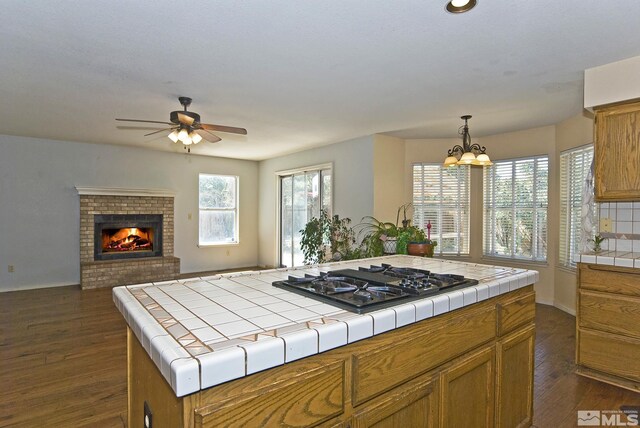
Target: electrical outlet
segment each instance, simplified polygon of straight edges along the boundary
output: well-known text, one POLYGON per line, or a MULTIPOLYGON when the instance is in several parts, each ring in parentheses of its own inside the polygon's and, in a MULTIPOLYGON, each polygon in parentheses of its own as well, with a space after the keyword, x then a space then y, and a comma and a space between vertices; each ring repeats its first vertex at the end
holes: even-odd
POLYGON ((599 232, 612 232, 612 220, 609 218, 601 218, 600 221, 599 228, 599 232))
POLYGON ((230 249, 227 249, 226 251, 226 255, 229 256, 230 256, 230 249))
POLYGON ((8 265, 8 272, 10 273, 14 273, 15 269, 14 270, 14 265, 8 265))
POLYGON ((192 218, 192 213, 188 213, 188 220, 191 220, 192 218))
POLYGON ((147 402, 145 400, 144 405, 144 428, 152 428, 152 413, 150 408, 147 402))

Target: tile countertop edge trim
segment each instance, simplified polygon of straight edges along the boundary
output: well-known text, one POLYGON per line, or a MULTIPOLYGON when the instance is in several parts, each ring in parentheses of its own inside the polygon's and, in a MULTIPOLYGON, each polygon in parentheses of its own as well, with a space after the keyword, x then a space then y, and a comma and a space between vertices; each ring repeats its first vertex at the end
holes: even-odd
POLYGON ((127 324, 174 392, 179 397, 197 392, 201 389, 200 378, 200 365, 197 359, 189 355, 176 354, 174 359, 168 360, 162 360, 169 351, 182 350, 182 346, 151 316, 137 299, 127 291, 126 287, 114 287, 113 292, 113 299, 116 306, 125 319, 127 324))
MULTIPOLYGON (((217 360, 216 354, 221 357, 228 357, 230 353, 224 351, 236 349, 244 349, 240 345, 196 356, 175 355, 173 360, 161 362, 167 353, 166 345, 171 344, 170 349, 182 349, 181 345, 167 332, 130 291, 151 284, 138 284, 113 288, 113 300, 131 329, 178 397, 194 393, 229 380, 218 379, 218 382, 204 381, 201 357, 217 360)), ((422 302, 421 306, 431 302, 432 312, 427 318, 433 317, 534 284, 540 278, 537 271, 463 262, 442 261, 458 264, 469 270, 476 268, 496 268, 507 269, 507 272, 480 279, 478 285, 430 297, 361 315, 353 314, 355 318, 369 315, 373 320, 373 336, 421 321, 426 318, 417 315, 418 308, 417 303, 422 302), (375 328, 378 315, 394 312, 392 325, 379 329, 375 328), (409 313, 412 306, 413 316, 409 313), (440 303, 436 306, 437 298, 440 303)), ((290 269, 273 269, 264 271, 233 273, 217 276, 212 281, 220 279, 275 273, 332 267, 340 265, 366 262, 368 264, 380 259, 412 260, 406 256, 391 256, 373 259, 298 267, 290 269)), ((341 331, 339 340, 319 348, 321 352, 371 337, 367 333, 353 341, 341 331)), ((272 363, 262 366, 259 371, 279 366, 284 362, 277 358, 272 363)), ((246 367, 247 353, 236 353, 237 358, 244 358, 242 362, 238 361, 236 365, 246 367)), ((282 339, 286 348, 296 344, 287 342, 287 333, 276 337, 282 339)), ((192 280, 184 279, 173 283, 183 285, 192 280)), ((232 378, 239 378, 247 375, 246 368, 244 374, 238 373, 232 378)), ((350 323, 342 321, 340 325, 347 328, 350 323)), ((330 319, 332 315, 318 315, 330 319)))
POLYGON ((636 252, 614 251, 603 251, 599 253, 593 253, 593 252, 577 254, 574 258, 574 262, 581 263, 612 266, 634 268, 640 268, 640 253, 636 252))

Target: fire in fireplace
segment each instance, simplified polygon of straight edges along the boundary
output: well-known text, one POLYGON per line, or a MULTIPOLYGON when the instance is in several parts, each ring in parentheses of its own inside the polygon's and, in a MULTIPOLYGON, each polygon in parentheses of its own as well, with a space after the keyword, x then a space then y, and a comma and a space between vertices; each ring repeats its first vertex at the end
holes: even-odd
POLYGON ((153 251, 153 228, 142 228, 132 227, 134 228, 102 229, 102 252, 108 252, 135 251, 153 251))
POLYGON ((95 237, 94 248, 94 260, 109 260, 127 258, 162 256, 162 215, 95 215, 94 220, 95 237))

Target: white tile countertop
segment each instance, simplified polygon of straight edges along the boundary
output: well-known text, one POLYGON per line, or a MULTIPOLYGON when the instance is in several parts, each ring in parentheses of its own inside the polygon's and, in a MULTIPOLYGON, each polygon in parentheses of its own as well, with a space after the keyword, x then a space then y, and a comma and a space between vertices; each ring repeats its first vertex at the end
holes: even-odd
POLYGON ((454 310, 535 283, 538 279, 537 271, 408 256, 394 255, 385 257, 294 268, 257 271, 119 287, 113 289, 114 302, 132 330, 178 397, 366 338, 454 310), (399 267, 415 267, 443 274, 457 274, 479 280, 478 285, 363 314, 357 314, 272 286, 272 282, 287 279, 288 275, 302 276, 306 273, 316 275, 329 269, 366 267, 386 263, 399 267))
POLYGON ((602 251, 597 253, 593 252, 589 252, 576 255, 573 261, 583 263, 607 265, 623 267, 640 268, 640 253, 636 252, 620 251, 602 251))

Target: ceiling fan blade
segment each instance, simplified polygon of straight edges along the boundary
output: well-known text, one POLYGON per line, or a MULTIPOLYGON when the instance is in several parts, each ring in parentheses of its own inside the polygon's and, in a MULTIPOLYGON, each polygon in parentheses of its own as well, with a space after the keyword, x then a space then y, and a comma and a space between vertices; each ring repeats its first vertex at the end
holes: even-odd
POLYGON ((185 114, 178 112, 177 117, 178 115, 178 120, 182 123, 189 126, 193 125, 195 119, 185 114))
POLYGON ((204 129, 201 129, 210 135, 204 135, 200 134, 203 138, 204 139, 211 143, 216 143, 222 140, 221 138, 214 134, 204 129))
POLYGON ((148 136, 156 134, 161 132, 165 132, 177 128, 172 127, 171 128, 167 128, 158 130, 144 135, 145 137, 148 136))
POLYGON ((121 121, 135 122, 150 123, 154 123, 170 125, 174 125, 173 123, 169 122, 155 121, 145 120, 125 119, 117 118, 114 120, 121 121))
POLYGON ((212 130, 222 132, 238 134, 243 135, 247 135, 247 130, 243 128, 234 127, 200 123, 200 127, 205 130, 212 130))

